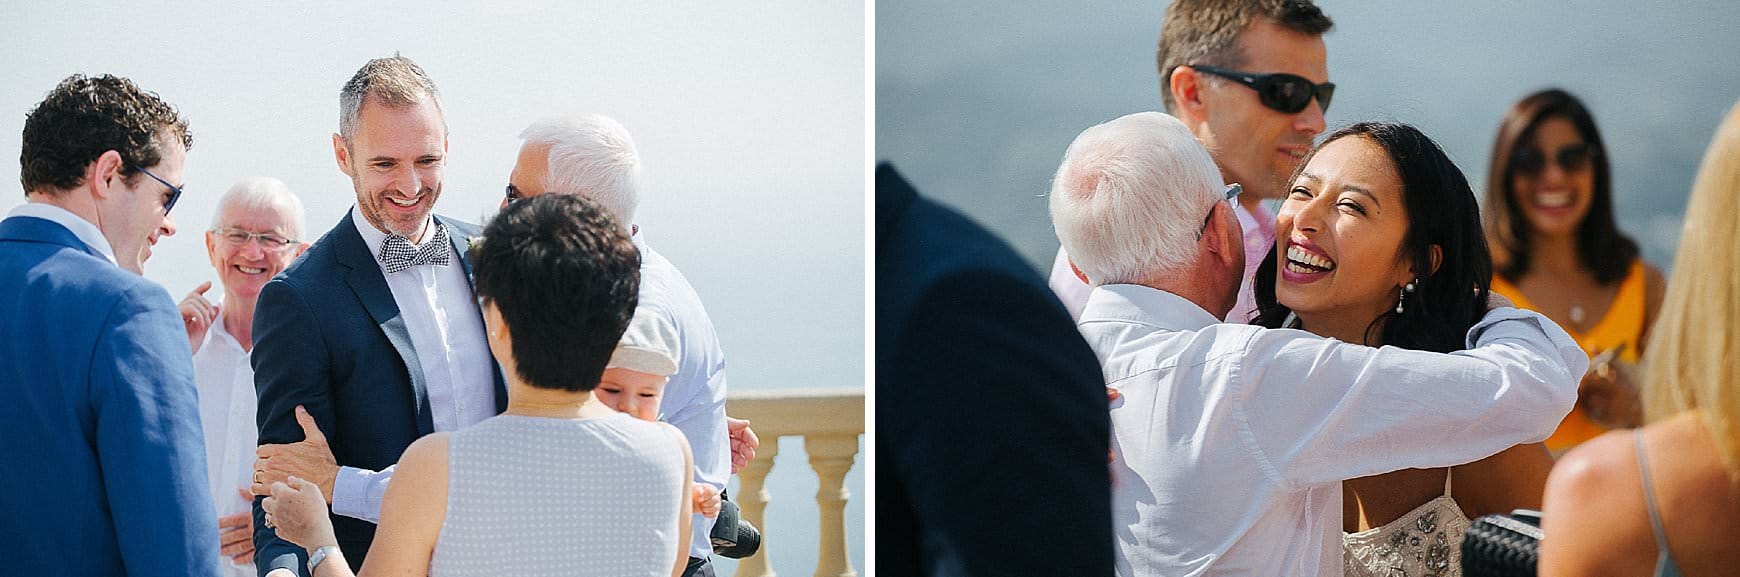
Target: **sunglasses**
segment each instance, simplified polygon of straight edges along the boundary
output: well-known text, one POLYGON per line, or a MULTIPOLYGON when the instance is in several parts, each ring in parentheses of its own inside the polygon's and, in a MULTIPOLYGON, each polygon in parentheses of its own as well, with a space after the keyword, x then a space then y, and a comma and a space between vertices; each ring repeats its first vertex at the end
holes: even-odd
POLYGON ((1260 74, 1201 65, 1189 65, 1194 70, 1233 80, 1256 91, 1262 104, 1270 109, 1289 114, 1302 112, 1314 98, 1323 112, 1327 111, 1336 86, 1329 82, 1315 84, 1303 77, 1285 73, 1260 74))
MULTIPOLYGON (((1586 143, 1563 146, 1557 150, 1552 159, 1564 172, 1577 172, 1586 169, 1597 152, 1594 146, 1586 143)), ((1549 159, 1543 151, 1534 147, 1524 147, 1517 150, 1512 156, 1511 166, 1517 175, 1534 176, 1544 170, 1549 159)))
POLYGON ((166 217, 175 205, 183 193, 183 188, 171 184, 167 181, 157 176, 141 167, 129 165, 135 170, 146 175, 159 182, 170 189, 170 193, 164 204, 162 211, 166 217))

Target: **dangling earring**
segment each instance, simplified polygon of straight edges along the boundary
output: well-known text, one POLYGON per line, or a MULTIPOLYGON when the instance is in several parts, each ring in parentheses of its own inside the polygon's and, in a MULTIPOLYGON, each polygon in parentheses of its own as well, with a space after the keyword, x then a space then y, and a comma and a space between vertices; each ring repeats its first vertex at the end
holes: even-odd
POLYGON ((1395 309, 1395 314, 1400 315, 1404 313, 1404 306, 1407 295, 1414 293, 1417 289, 1418 277, 1399 289, 1399 294, 1398 303, 1395 309))

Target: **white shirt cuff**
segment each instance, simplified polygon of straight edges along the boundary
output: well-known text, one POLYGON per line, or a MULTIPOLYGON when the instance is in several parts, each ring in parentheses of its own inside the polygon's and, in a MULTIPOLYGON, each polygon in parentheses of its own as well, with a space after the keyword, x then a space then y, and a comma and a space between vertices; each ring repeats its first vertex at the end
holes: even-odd
POLYGON ((386 486, 392 475, 392 466, 380 472, 341 466, 334 483, 332 503, 332 513, 363 520, 373 523, 379 523, 381 502, 386 486))

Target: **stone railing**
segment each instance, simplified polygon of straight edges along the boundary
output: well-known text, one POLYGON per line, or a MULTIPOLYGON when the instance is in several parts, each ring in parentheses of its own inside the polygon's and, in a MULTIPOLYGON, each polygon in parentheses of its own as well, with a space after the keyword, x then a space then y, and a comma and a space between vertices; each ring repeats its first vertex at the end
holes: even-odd
MULTIPOLYGON (((762 442, 755 459, 739 471, 741 495, 732 495, 740 504, 743 516, 765 532, 764 513, 771 496, 763 486, 779 448, 778 438, 786 436, 801 436, 811 465, 820 479, 816 498, 819 509, 819 552, 815 577, 855 577, 857 573, 849 562, 846 536, 845 506, 850 495, 843 484, 844 478, 855 462, 860 437, 865 431, 864 389, 859 388, 759 390, 734 393, 728 399, 728 414, 736 418, 749 419, 762 442)), ((778 536, 764 534, 762 546, 758 554, 741 560, 734 575, 738 577, 774 577, 775 573, 767 562, 769 547, 778 547, 778 536)))

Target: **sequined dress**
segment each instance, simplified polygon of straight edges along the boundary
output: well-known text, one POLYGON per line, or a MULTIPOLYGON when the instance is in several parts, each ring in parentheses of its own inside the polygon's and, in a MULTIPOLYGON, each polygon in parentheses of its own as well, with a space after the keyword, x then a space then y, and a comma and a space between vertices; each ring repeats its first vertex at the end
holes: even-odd
POLYGON ((1344 576, 1349 577, 1406 577, 1418 576, 1457 577, 1461 575, 1460 552, 1463 535, 1471 524, 1451 495, 1450 479, 1447 473, 1444 494, 1417 507, 1408 513, 1385 525, 1354 533, 1344 533, 1344 576))

